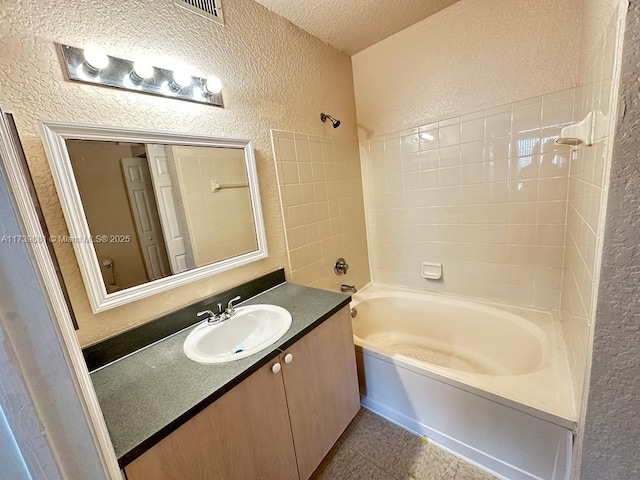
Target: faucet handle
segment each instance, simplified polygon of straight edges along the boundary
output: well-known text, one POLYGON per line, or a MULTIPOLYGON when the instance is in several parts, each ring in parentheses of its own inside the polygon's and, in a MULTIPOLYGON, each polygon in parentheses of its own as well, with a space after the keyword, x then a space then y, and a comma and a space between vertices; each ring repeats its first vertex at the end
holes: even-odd
POLYGON ((197 317, 201 317, 205 315, 207 316, 206 320, 210 323, 216 316, 211 310, 206 310, 202 311, 196 313, 197 317))
POLYGON ((229 300, 226 311, 227 315, 230 316, 234 314, 235 312, 235 307, 233 304, 233 302, 235 302, 241 299, 241 296, 237 296, 230 300, 229 300))
POLYGON ((345 260, 345 259, 341 257, 336 260, 336 261, 334 265, 334 272, 338 275, 346 274, 348 270, 349 266, 345 260))

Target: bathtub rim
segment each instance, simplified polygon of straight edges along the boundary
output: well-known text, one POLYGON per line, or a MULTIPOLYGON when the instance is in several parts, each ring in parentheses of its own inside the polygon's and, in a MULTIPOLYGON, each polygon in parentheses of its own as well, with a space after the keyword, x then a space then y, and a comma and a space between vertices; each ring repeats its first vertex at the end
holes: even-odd
POLYGON ((439 292, 427 290, 420 290, 407 287, 371 281, 359 289, 356 293, 351 295, 351 304, 364 295, 377 298, 370 292, 375 289, 387 289, 391 291, 415 294, 422 296, 431 296, 439 298, 459 301, 463 301, 497 309, 514 309, 547 314, 554 312, 553 310, 532 306, 524 306, 515 304, 501 303, 490 299, 454 294, 446 292, 439 292))
MULTIPOLYGON (((459 372, 463 375, 484 375, 496 377, 509 377, 527 375, 540 371, 550 365, 551 353, 549 334, 530 320, 522 316, 504 309, 511 305, 503 305, 469 298, 424 291, 413 290, 400 287, 395 287, 371 282, 353 295, 349 306, 356 308, 361 303, 371 300, 393 296, 397 298, 408 298, 421 300, 425 297, 432 299, 437 303, 454 305, 456 303, 476 309, 482 312, 492 314, 503 320, 519 326, 535 337, 539 342, 541 350, 540 359, 535 368, 527 372, 512 374, 477 373, 464 371, 448 367, 433 364, 415 359, 412 361, 429 368, 450 372, 455 375, 459 372)), ((375 349, 375 345, 365 340, 354 333, 354 342, 359 345, 364 346, 370 349, 375 349)), ((543 310, 533 310, 539 313, 550 313, 543 310)), ((393 358, 405 358, 403 356, 393 358)), ((389 352, 384 353, 392 356, 389 352)), ((411 359, 406 362, 412 363, 411 359)))

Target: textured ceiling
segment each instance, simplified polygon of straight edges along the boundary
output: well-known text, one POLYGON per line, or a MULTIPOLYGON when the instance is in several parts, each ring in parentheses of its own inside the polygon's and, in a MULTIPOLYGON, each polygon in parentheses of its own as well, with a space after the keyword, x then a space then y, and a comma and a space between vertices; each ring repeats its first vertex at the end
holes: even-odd
POLYGON ((415 23, 453 4, 459 0, 403 0, 399 2, 391 2, 387 0, 295 0, 255 0, 259 3, 315 36, 350 55, 354 54, 415 23))

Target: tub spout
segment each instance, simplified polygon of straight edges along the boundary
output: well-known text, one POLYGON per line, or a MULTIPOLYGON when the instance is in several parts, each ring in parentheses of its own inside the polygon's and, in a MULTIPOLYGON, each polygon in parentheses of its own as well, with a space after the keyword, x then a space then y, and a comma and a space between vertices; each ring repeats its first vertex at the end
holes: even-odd
POLYGON ((341 290, 343 293, 350 292, 355 294, 357 292, 357 288, 353 285, 343 284, 341 286, 341 290))

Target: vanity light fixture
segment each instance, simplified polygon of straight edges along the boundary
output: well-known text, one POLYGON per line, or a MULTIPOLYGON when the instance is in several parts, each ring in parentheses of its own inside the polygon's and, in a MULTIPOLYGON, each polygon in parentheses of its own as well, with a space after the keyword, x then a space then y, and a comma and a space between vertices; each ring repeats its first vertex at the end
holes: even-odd
POLYGON ((205 86, 205 90, 210 94, 219 94, 222 90, 222 84, 221 79, 214 75, 207 78, 205 86))
POLYGON ((172 77, 171 81, 169 83, 169 88, 175 92, 178 92, 184 88, 190 87, 192 83, 192 77, 189 72, 185 71, 174 71, 172 77))
POLYGON ((96 46, 89 46, 83 49, 67 45, 59 44, 67 78, 72 81, 118 88, 126 90, 145 93, 223 107, 222 88, 222 81, 214 75, 206 77, 192 75, 189 67, 171 70, 155 66, 144 58, 133 61, 107 55, 105 51, 96 46))
POLYGON ((104 50, 95 46, 87 46, 83 52, 83 63, 86 73, 93 75, 98 75, 102 69, 106 68, 109 63, 109 59, 104 50))
POLYGON ((136 84, 142 83, 145 79, 150 78, 154 76, 154 67, 150 63, 145 60, 138 60, 133 62, 133 67, 130 73, 131 80, 136 84))

